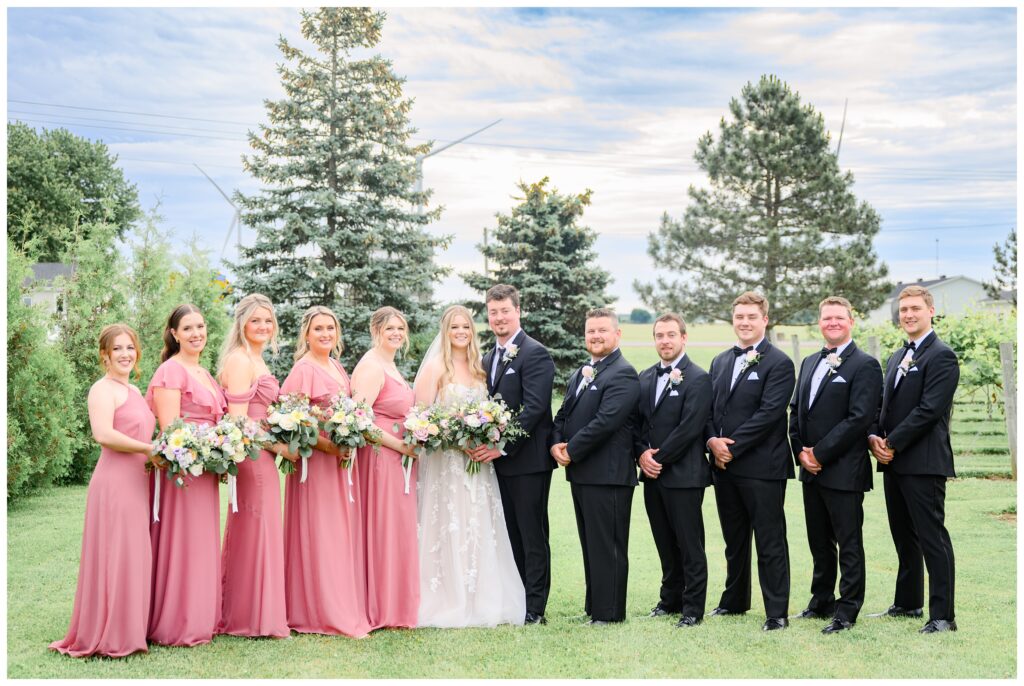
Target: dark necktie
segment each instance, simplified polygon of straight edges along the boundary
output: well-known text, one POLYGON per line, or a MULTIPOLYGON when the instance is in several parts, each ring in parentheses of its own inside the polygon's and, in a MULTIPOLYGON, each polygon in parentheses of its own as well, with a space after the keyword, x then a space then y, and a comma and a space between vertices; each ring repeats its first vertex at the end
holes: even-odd
POLYGON ((498 368, 502 363, 502 358, 504 354, 504 348, 498 345, 495 350, 495 358, 496 360, 493 373, 492 374, 492 383, 496 382, 496 377, 498 368))
POLYGON ((733 346, 732 351, 735 356, 739 356, 747 353, 753 350, 753 346, 749 346, 745 348, 741 348, 738 346, 733 346))

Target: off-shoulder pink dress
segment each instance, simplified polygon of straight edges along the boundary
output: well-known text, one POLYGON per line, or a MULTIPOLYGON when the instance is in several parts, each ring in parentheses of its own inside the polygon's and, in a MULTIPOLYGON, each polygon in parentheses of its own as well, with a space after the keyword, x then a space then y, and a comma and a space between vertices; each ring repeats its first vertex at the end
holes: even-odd
MULTIPOLYGON (((154 475, 160 480, 159 520, 150 526, 153 555, 152 604, 148 635, 151 642, 175 646, 192 646, 209 642, 217 627, 221 605, 219 525, 219 480, 216 474, 206 473, 199 477, 186 477, 186 487, 179 488, 160 471, 154 475)), ((220 387, 212 376, 204 370, 214 393, 197 381, 182 365, 172 358, 160 365, 153 376, 146 394, 147 401, 155 413, 153 393, 157 387, 181 391, 180 415, 187 423, 212 425, 219 421, 226 409, 226 402, 220 387)))
MULTIPOLYGON (((286 478, 284 527, 286 603, 290 629, 303 633, 340 634, 352 637, 364 637, 369 631, 365 608, 365 569, 359 505, 348 500, 347 472, 339 466, 336 456, 315 449, 307 463, 307 481, 300 483, 301 466, 286 478)), ((334 394, 350 394, 348 377, 342 365, 331 359, 345 380, 343 386, 314 363, 302 360, 296 363, 281 388, 283 394, 304 393, 316 404, 326 408, 334 394)))
MULTIPOLYGON (((400 453, 381 445, 378 452, 368 446, 359 451, 357 461, 360 471, 361 504, 365 525, 367 608, 371 628, 416 626, 420 599, 417 523, 416 464, 414 460, 410 474, 409 492, 405 494, 405 480, 400 453)), ((385 374, 385 382, 373 404, 375 424, 382 430, 401 439, 404 419, 414 400, 413 390, 407 385, 385 374)))
MULTIPOLYGON (((222 610, 218 633, 246 636, 262 636, 285 637, 289 635, 285 598, 283 529, 281 511, 280 482, 273 452, 262 451, 257 461, 246 460, 238 465, 237 488, 237 512, 228 511, 222 558, 222 610)), ((274 376, 266 374, 257 378, 246 392, 237 395, 224 391, 228 403, 248 403, 247 414, 253 420, 263 420, 267 415, 267 408, 279 395, 279 384, 274 376)))
MULTIPOLYGON (((142 453, 123 453, 103 447, 88 487, 79 571, 73 611, 68 631, 64 638, 49 645, 51 649, 75 657, 99 654, 111 657, 121 657, 137 651, 147 651, 146 637, 150 606, 152 559, 148 521, 148 482, 145 467, 148 456, 142 453)), ((129 386, 128 399, 114 410, 113 429, 139 441, 150 441, 156 420, 137 389, 129 386)))

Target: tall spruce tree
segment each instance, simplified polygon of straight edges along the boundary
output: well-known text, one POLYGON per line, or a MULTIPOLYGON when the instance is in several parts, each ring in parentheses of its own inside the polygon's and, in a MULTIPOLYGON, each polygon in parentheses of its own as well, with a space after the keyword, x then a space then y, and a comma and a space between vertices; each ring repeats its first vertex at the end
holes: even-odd
MULTIPOLYGON (((592 198, 590 189, 579 195, 563 195, 553 188, 546 189, 549 180, 547 176, 535 184, 517 184, 524 195, 514 199, 522 201, 507 215, 498 213, 494 241, 478 247, 490 262, 490 274, 468 273, 461 276, 469 286, 481 292, 498 283, 511 284, 520 291, 523 329, 548 348, 556 365, 556 383, 564 383, 568 376, 586 357, 583 342, 586 312, 594 307, 608 305, 614 299, 604 291, 610 282, 609 273, 595 264, 597 256, 593 246, 597 236, 593 230, 577 224, 592 198)), ((493 340, 488 331, 484 338, 493 340)))
POLYGON ((269 296, 277 307, 284 353, 271 364, 276 373, 287 371, 302 312, 313 304, 332 307, 342 323, 346 364, 351 365, 370 346, 369 315, 380 306, 391 304, 407 315, 412 332, 437 324, 432 315, 432 284, 447 271, 434 263, 434 250, 446 248, 450 239, 431 236, 424 228, 440 216, 441 208, 418 212, 429 201, 430 191, 415 192, 416 155, 428 153, 430 145, 410 146, 411 128, 408 117, 412 102, 402 97, 402 80, 392 72, 390 62, 378 55, 363 59, 351 58, 352 51, 377 45, 385 16, 366 8, 322 8, 314 12, 302 11, 301 33, 318 51, 308 55, 281 38, 278 45, 287 63, 278 67, 286 98, 265 103, 268 122, 249 138, 255 153, 244 160, 245 168, 264 185, 256 195, 236 194, 244 223, 258 232, 253 247, 243 248, 241 263, 235 266, 239 294, 258 292, 269 296))
POLYGON ((731 120, 721 119, 717 141, 710 131, 699 139, 694 159, 708 175, 710 189, 689 187, 690 204, 680 222, 664 214, 659 228, 649 236, 648 252, 657 267, 677 273, 682 278, 671 281, 658 277, 656 284, 633 282, 643 301, 659 312, 672 308, 688 318, 729 319, 731 301, 748 288, 762 292, 770 302, 770 325, 796 322, 815 310, 820 299, 829 294, 843 295, 862 313, 880 305, 891 286, 885 279, 888 269, 874 254, 872 239, 879 232, 880 216, 864 201, 859 202, 851 191, 854 176, 840 171, 821 117, 782 81, 766 75, 755 84, 747 83, 729 105, 731 120))

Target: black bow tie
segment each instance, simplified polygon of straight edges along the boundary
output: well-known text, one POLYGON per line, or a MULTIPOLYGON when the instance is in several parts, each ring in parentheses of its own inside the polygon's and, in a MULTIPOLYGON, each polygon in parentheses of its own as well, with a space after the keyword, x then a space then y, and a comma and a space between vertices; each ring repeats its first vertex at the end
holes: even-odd
POLYGON ((732 351, 735 356, 739 356, 747 353, 753 350, 753 346, 749 346, 745 348, 741 348, 738 346, 733 346, 732 351))
POLYGON ((903 347, 905 350, 907 349, 916 351, 916 342, 912 341, 911 341, 904 343, 903 347))
POLYGON ((672 371, 673 367, 669 366, 668 367, 664 366, 659 366, 656 373, 658 377, 665 374, 669 374, 672 371))
POLYGON ((837 353, 838 348, 831 348, 823 347, 820 352, 821 357, 824 358, 831 354, 837 353))

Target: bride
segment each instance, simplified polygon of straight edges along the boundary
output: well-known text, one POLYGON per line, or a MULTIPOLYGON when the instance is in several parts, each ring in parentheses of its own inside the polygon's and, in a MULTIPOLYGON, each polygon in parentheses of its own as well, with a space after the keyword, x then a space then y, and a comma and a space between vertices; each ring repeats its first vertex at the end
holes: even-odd
MULTIPOLYGON (((494 626, 500 624, 523 624, 525 615, 525 592, 513 555, 502 508, 496 475, 492 463, 481 463, 479 473, 472 476, 466 472, 467 454, 459 450, 446 449, 427 453, 418 461, 418 520, 421 599, 418 618, 418 626, 449 627, 494 626)), ((442 316, 439 333, 423 360, 414 385, 416 404, 458 403, 468 397, 479 398, 487 396, 484 373, 470 311, 457 305, 448 308, 442 316)))

